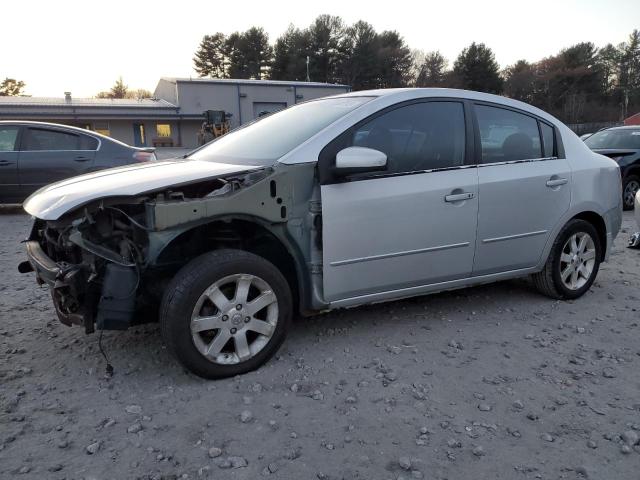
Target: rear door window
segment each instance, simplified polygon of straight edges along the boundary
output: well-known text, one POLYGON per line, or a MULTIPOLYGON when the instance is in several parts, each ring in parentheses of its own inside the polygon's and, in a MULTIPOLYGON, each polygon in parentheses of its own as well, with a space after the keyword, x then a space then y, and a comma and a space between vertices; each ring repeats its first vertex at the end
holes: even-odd
POLYGON ((54 151, 75 150, 79 150, 79 135, 69 133, 60 131, 34 128, 29 128, 24 142, 22 150, 33 151, 54 151))
POLYGON ((4 152, 17 150, 16 140, 18 135, 19 127, 15 126, 0 126, 0 151, 4 152))
POLYGON ((537 120, 530 116, 502 108, 483 105, 475 105, 475 109, 480 135, 482 157, 481 164, 543 158, 542 145, 537 120))

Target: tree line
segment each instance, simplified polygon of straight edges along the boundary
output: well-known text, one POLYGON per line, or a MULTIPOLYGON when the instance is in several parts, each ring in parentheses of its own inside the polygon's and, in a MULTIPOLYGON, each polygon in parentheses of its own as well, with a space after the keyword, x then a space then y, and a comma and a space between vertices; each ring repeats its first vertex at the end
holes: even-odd
POLYGON ((16 96, 21 95, 25 87, 25 83, 23 81, 19 81, 13 78, 6 77, 0 84, 0 96, 16 96))
MULTIPOLYGON (((126 85, 120 76, 110 90, 98 92, 95 97, 106 99, 139 99, 152 98, 153 94, 149 90, 143 89, 131 89, 126 85)), ((0 96, 20 96, 24 94, 23 92, 26 85, 24 81, 19 81, 15 79, 6 77, 0 84, 0 96)))
POLYGON ((292 25, 271 44, 264 28, 252 27, 244 32, 234 32, 228 35, 220 32, 204 36, 193 58, 195 70, 200 77, 311 81, 347 84, 355 90, 398 87, 438 87, 461 88, 505 95, 538 106, 568 123, 620 120, 640 110, 640 31, 634 30, 625 42, 617 45, 608 44, 599 49, 591 42, 579 43, 563 49, 556 54, 532 63, 522 59, 501 70, 490 47, 480 43, 473 43, 462 50, 452 64, 438 51, 412 50, 397 31, 389 30, 377 32, 371 24, 361 20, 349 26, 338 16, 320 15, 305 29, 292 25))
POLYGON ((109 99, 136 99, 138 100, 148 98, 152 98, 153 94, 149 90, 143 89, 131 89, 124 82, 121 75, 115 82, 109 91, 102 91, 96 94, 96 98, 109 99))

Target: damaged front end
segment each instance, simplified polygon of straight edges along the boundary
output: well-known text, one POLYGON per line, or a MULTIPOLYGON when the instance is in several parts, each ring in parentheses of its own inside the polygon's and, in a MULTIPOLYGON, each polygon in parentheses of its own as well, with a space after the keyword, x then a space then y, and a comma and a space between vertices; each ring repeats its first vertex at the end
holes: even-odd
MULTIPOLYGON (((271 168, 261 168, 149 191, 138 195, 97 199, 54 220, 36 219, 26 245, 29 260, 19 266, 21 272, 35 271, 38 283, 50 287, 56 311, 61 323, 83 325, 87 333, 102 329, 121 330, 133 325, 157 320, 158 307, 168 283, 177 270, 201 253, 220 248, 239 248, 269 255, 268 235, 258 235, 251 229, 237 229, 238 225, 248 226, 247 218, 261 222, 274 235, 285 241, 290 227, 298 237, 301 230, 300 219, 288 227, 292 209, 291 173, 278 172, 271 168)), ((306 168, 299 175, 312 179, 312 170, 306 168)))
POLYGON ((31 233, 25 244, 29 260, 20 265, 20 272, 35 271, 37 282, 50 287, 55 308, 60 321, 67 325, 83 325, 88 334, 94 330, 94 324, 100 329, 126 329, 131 323, 136 303, 148 242, 147 229, 133 218, 140 217, 144 209, 143 205, 130 204, 116 207, 102 205, 94 209, 84 208, 81 214, 55 221, 36 220, 31 233))

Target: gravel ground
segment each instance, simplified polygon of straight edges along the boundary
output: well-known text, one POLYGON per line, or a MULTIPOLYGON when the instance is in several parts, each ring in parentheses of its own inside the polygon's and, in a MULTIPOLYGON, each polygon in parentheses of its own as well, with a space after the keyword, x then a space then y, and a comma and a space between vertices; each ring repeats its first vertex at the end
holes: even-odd
POLYGON ((0 478, 186 478, 253 479, 267 477, 289 479, 496 479, 545 478, 638 479, 640 462, 640 368, 639 319, 640 251, 624 249, 628 234, 635 229, 631 215, 625 214, 624 229, 616 243, 610 264, 604 264, 592 290, 576 302, 555 302, 537 294, 525 279, 386 304, 344 311, 296 321, 279 355, 257 372, 222 381, 205 381, 186 373, 164 348, 156 325, 104 334, 103 344, 116 370, 112 378, 105 377, 105 363, 98 350, 98 337, 57 323, 47 291, 36 286, 32 275, 19 275, 15 267, 25 257, 19 241, 27 235, 29 218, 7 209, 0 216, 0 423, 0 478))

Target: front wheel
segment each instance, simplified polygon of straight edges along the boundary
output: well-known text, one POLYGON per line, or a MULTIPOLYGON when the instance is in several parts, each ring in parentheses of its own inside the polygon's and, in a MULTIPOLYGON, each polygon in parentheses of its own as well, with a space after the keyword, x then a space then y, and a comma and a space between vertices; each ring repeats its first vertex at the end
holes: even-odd
POLYGON ((574 299, 583 295, 592 285, 597 275, 600 263, 602 248, 597 232, 593 225, 583 220, 576 219, 569 222, 561 231, 555 241, 543 270, 533 275, 533 281, 539 291, 547 296, 558 299, 574 299))
POLYGON ((228 377, 248 372, 257 368, 267 361, 277 350, 283 341, 290 324, 292 315, 292 297, 287 281, 275 266, 263 258, 247 252, 236 250, 221 250, 205 254, 193 260, 180 270, 168 286, 162 301, 160 320, 162 333, 165 343, 187 369, 199 376, 210 379, 228 377))

